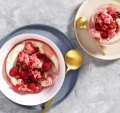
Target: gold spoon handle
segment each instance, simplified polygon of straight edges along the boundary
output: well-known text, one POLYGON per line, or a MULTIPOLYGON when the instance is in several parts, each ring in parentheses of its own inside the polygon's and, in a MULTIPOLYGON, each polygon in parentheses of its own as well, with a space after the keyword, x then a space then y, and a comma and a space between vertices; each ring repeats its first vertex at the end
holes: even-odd
MULTIPOLYGON (((46 102, 45 107, 42 111, 42 113, 46 113, 48 109, 51 104, 54 97, 52 98, 46 102)), ((70 72, 70 68, 68 68, 65 73, 65 76, 69 70, 70 72)))
POLYGON ((45 107, 42 111, 42 113, 46 113, 48 109, 52 102, 53 98, 49 100, 48 100, 46 104, 45 103, 45 107))

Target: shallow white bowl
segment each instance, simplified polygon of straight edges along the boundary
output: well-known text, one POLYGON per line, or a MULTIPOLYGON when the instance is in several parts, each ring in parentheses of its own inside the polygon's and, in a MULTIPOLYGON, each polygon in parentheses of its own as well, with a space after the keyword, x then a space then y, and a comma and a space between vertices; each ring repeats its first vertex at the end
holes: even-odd
POLYGON ((43 36, 35 34, 21 34, 23 35, 19 35, 14 37, 6 42, 2 47, 0 51, 0 89, 3 94, 9 99, 14 102, 22 105, 26 105, 30 106, 37 105, 43 103, 47 101, 56 95, 62 86, 63 82, 64 82, 65 74, 65 66, 64 59, 61 52, 60 51, 56 45, 51 41, 47 38, 43 36), (57 79, 55 81, 54 85, 43 90, 39 93, 35 94, 26 94, 22 95, 17 93, 12 90, 4 77, 5 77, 4 68, 3 70, 4 62, 5 58, 8 53, 12 47, 18 43, 27 39, 32 39, 30 38, 40 40, 47 43, 49 45, 53 48, 57 55, 59 59, 58 58, 60 65, 60 69, 57 79))

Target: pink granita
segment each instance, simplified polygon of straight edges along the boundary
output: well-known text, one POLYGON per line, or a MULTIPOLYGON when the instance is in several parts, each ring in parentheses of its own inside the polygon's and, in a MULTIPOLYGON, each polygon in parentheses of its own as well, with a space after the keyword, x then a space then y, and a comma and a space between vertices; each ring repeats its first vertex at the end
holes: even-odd
POLYGON ((36 70, 31 72, 33 73, 32 74, 35 79, 40 79, 42 76, 40 72, 36 70))
POLYGON ((31 68, 41 68, 42 62, 43 64, 42 60, 39 59, 36 54, 32 54, 31 56, 30 54, 30 64, 29 64, 31 68))
POLYGON ((33 51, 34 53, 35 47, 32 43, 33 42, 26 42, 25 45, 25 49, 24 50, 29 54, 31 54, 33 51))
POLYGON ((108 5, 105 7, 99 8, 97 13, 95 15, 91 16, 89 23, 89 31, 92 37, 96 39, 98 40, 96 41, 98 41, 105 44, 110 44, 109 41, 109 40, 113 38, 117 35, 120 30, 120 12, 119 12, 120 10, 113 5, 108 5))
POLYGON ((23 51, 19 53, 21 54, 18 55, 18 61, 21 62, 22 62, 28 65, 30 60, 29 57, 29 55, 23 51))

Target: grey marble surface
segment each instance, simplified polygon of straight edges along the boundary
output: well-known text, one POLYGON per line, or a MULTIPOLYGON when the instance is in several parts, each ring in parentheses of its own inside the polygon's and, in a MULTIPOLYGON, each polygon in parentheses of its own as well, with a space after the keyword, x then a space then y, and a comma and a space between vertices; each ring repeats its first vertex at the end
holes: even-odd
MULTIPOLYGON (((88 55, 79 47, 77 42, 76 42, 73 30, 73 22, 76 12, 82 1, 80 0, 0 0, 0 38, 2 38, 13 30, 21 26, 29 24, 33 24, 38 23, 47 24, 56 27, 62 31, 68 36, 69 36, 82 52, 84 57, 84 63, 79 73, 79 79, 75 88, 71 95, 62 103, 53 109, 48 112, 49 113, 120 113, 120 60, 110 61, 104 61, 93 58, 88 55)), ((41 113, 39 112, 27 110, 17 106, 9 101, 0 93, 0 113, 41 113)))

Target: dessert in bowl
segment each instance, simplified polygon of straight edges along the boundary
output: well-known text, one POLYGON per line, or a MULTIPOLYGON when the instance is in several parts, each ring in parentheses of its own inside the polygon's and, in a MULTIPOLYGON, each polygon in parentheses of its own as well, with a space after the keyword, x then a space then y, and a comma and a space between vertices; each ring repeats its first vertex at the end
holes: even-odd
POLYGON ((43 89, 47 87, 50 87, 54 82, 59 72, 59 63, 58 58, 56 54, 49 45, 46 44, 38 40, 28 39, 30 40, 26 40, 19 43, 12 48, 8 54, 5 60, 5 69, 6 77, 8 81, 11 85, 11 88, 18 93, 38 93, 43 89), (11 59, 12 57, 12 61, 11 59), (41 45, 43 46, 40 46, 41 45))
POLYGON ((19 104, 26 105, 35 105, 40 104, 47 101, 51 98, 56 95, 56 94, 60 89, 63 83, 65 75, 65 66, 64 59, 61 52, 60 51, 55 44, 45 37, 35 34, 24 34, 12 38, 3 45, 0 52, 1 52, 0 56, 1 60, 1 67, 3 67, 0 71, 1 75, 0 77, 1 81, 0 86, 2 93, 11 100, 19 104))
POLYGON ((103 5, 99 7, 95 13, 90 17, 88 30, 91 36, 99 43, 104 46, 108 46, 118 42, 120 39, 120 32, 119 34, 120 30, 120 6, 112 4, 106 4, 108 5, 103 5))

